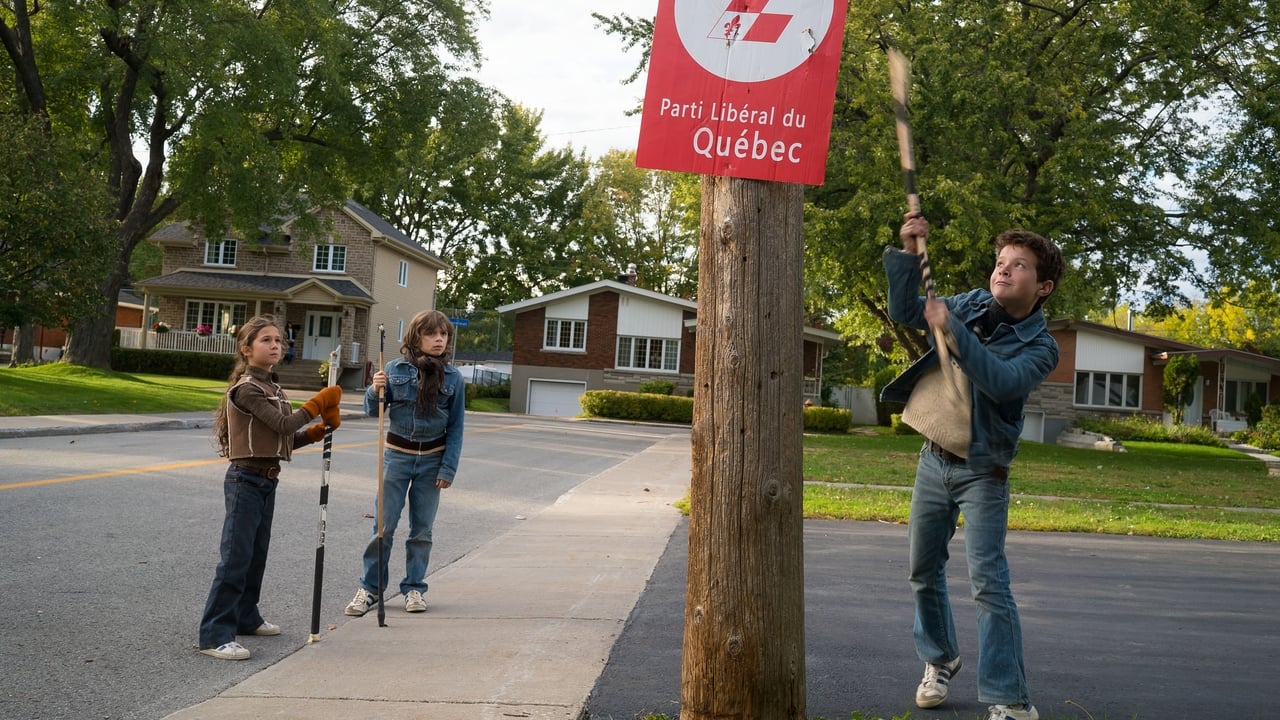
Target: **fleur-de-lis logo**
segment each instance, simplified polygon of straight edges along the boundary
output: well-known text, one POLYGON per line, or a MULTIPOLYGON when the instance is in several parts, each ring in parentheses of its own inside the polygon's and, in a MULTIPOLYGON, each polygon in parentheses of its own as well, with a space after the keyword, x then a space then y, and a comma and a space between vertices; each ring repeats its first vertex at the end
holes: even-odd
POLYGON ((741 29, 741 15, 735 15, 732 20, 724 24, 724 36, 726 40, 731 41, 736 38, 741 29))

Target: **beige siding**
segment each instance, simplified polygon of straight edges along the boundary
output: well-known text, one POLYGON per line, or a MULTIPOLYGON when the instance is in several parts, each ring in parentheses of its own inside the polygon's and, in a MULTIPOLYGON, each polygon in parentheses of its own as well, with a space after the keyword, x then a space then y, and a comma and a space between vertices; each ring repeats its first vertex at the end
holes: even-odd
POLYGON ((377 324, 382 322, 386 327, 388 353, 398 350, 400 340, 399 331, 401 327, 406 327, 413 316, 420 311, 434 308, 437 271, 403 255, 393 249, 392 243, 388 242, 377 247, 374 254, 372 293, 379 301, 372 309, 370 347, 375 353, 378 341, 377 324), (400 286, 398 280, 401 260, 407 260, 409 265, 407 286, 400 286))

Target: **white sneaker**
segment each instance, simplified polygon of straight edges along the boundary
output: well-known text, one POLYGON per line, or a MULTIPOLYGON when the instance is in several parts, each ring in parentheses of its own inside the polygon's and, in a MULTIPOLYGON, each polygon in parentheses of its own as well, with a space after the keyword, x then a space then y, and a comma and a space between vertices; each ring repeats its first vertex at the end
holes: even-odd
POLYGON ((281 629, 279 626, 265 620, 250 634, 257 636, 275 636, 281 634, 281 629))
POLYGON ((957 657, 950 662, 943 664, 926 663, 924 675, 917 689, 916 696, 916 705, 921 708, 933 708, 943 703, 948 696, 950 679, 958 673, 962 665, 961 658, 957 657))
POLYGON ((405 595, 405 611, 409 613, 419 613, 424 612, 428 609, 421 591, 411 590, 405 595))
POLYGON ((364 615, 373 607, 377 604, 377 596, 367 591, 363 588, 360 588, 353 599, 344 609, 344 613, 349 616, 359 617, 364 615))
POLYGON ((1024 705, 1018 706, 994 705, 989 708, 989 713, 986 720, 1039 720, 1038 712, 1034 706, 1028 703, 1024 705))
POLYGON ((216 648, 208 648, 200 649, 200 653, 224 660, 246 660, 250 658, 250 651, 233 640, 216 648))

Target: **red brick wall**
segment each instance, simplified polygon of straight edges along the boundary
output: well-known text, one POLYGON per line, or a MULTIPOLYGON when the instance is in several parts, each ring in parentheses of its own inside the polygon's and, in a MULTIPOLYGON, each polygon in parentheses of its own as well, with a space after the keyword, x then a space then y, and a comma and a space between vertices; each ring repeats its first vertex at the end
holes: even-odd
POLYGON ((1075 378, 1077 339, 1078 333, 1073 330, 1059 330, 1052 333, 1059 346, 1059 363, 1046 378, 1045 382, 1071 384, 1074 388, 1075 378))
POLYGON ((613 368, 616 363, 617 329, 620 299, 616 292, 602 292, 590 296, 589 301, 587 328, 587 351, 583 364, 572 364, 567 366, 579 369, 594 369, 613 368))
MULTIPOLYGON (((680 345, 681 343, 679 370, 681 374, 690 375, 694 374, 696 355, 696 334, 692 327, 685 327, 682 331, 680 345)), ((683 321, 696 320, 696 313, 686 310, 683 314, 683 321)))

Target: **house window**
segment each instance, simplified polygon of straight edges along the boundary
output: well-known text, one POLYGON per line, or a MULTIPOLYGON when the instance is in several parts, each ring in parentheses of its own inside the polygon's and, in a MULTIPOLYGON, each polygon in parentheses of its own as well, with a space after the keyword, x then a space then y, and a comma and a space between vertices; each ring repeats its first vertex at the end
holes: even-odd
POLYGON ((225 239, 220 241, 206 241, 204 264, 215 266, 235 266, 237 243, 235 239, 225 239))
POLYGON ((407 287, 408 279, 408 271, 409 269, 408 262, 404 260, 400 260, 399 263, 398 277, 397 284, 402 287, 407 287))
POLYGON ((544 349, 565 350, 585 350, 585 336, 586 320, 572 320, 546 319, 544 338, 544 349))
POLYGON ((313 269, 318 272, 345 272, 346 245, 317 245, 315 248, 313 269))
POLYGON ((618 339, 616 367, 620 369, 638 369, 677 372, 679 363, 679 341, 675 339, 624 337, 618 339))
POLYGON ((1077 406, 1086 406, 1112 408, 1137 409, 1141 407, 1141 374, 1112 373, 1093 371, 1078 371, 1076 374, 1075 397, 1074 401, 1077 406))
POLYGON ((1228 380, 1225 384, 1225 394, 1224 411, 1243 414, 1247 412, 1250 395, 1255 395, 1260 407, 1266 404, 1267 392, 1267 382, 1256 382, 1228 380))
POLYGON ((198 326, 205 325, 212 327, 214 333, 225 333, 228 327, 243 325, 247 318, 245 303, 231 303, 215 301, 193 300, 187 300, 186 305, 183 330, 194 331, 198 326))

